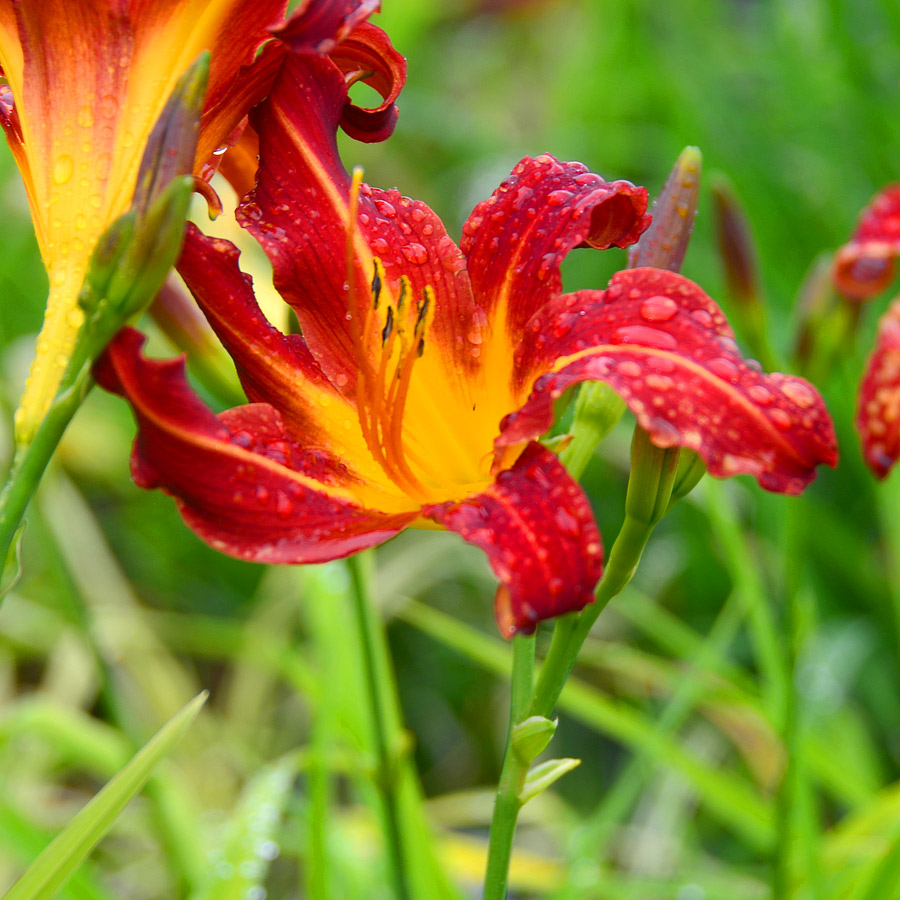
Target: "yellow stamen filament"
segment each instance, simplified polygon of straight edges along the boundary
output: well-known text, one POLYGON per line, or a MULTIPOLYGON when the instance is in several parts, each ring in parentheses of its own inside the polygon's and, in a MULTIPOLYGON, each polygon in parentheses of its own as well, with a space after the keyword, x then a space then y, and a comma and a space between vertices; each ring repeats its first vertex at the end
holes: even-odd
POLYGON ((406 493, 425 500, 430 494, 410 466, 410 456, 403 443, 403 417, 415 362, 425 351, 425 337, 434 315, 434 290, 429 286, 424 288, 422 297, 417 302, 413 297, 411 282, 407 276, 401 277, 395 302, 381 261, 375 257, 370 287, 370 300, 363 311, 359 302, 354 240, 363 170, 356 168, 351 179, 346 242, 346 259, 348 290, 348 308, 354 352, 358 361, 357 394, 357 412, 363 436, 372 455, 388 476, 406 493))

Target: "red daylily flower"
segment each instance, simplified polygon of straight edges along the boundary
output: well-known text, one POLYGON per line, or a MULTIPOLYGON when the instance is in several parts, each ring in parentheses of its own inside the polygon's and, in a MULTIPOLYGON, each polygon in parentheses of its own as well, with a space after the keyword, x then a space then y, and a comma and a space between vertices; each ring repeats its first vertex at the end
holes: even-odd
POLYGON ((0 0, 0 66, 7 84, 0 86, 0 121, 24 180, 38 241, 50 284, 44 327, 38 340, 37 354, 17 419, 21 439, 28 440, 55 394, 84 318, 77 299, 94 249, 101 234, 131 203, 141 158, 149 135, 178 79, 203 50, 211 51, 210 73, 195 163, 195 174, 209 172, 214 152, 237 139, 248 110, 265 96, 289 43, 294 49, 326 53, 379 6, 372 0, 306 0, 287 23, 283 22, 286 0, 0 0), (270 42, 275 24, 283 40, 270 42))
MULTIPOLYGON (((900 456, 900 297, 891 305, 880 321, 874 350, 869 359, 860 386, 857 407, 857 426, 866 463, 879 478, 885 478, 900 456)), ((900 250, 900 184, 893 184, 880 191, 861 213, 854 236, 836 253, 832 274, 836 288, 850 300, 860 302, 870 299, 887 288, 893 279, 900 250)))
POLYGON ((296 314, 302 334, 283 335, 263 317, 233 246, 190 229, 178 269, 234 360, 251 404, 215 416, 186 386, 182 362, 146 359, 139 333, 126 330, 111 346, 97 373, 103 384, 131 401, 140 426, 131 464, 136 482, 172 493, 187 524, 213 547, 245 559, 282 563, 327 561, 382 542, 407 526, 448 528, 485 550, 500 582, 496 613, 503 634, 533 630, 537 621, 586 606, 601 573, 602 545, 588 501, 553 453, 536 441, 552 422, 554 398, 584 379, 604 379, 620 392, 655 443, 694 448, 716 476, 750 472, 768 489, 796 494, 812 479, 816 464, 836 462, 833 428, 820 398, 805 381, 782 375, 765 376, 740 358, 723 315, 699 287, 677 274, 649 268, 620 272, 606 289, 562 294, 560 263, 572 247, 625 247, 647 227, 646 191, 624 181, 607 183, 578 163, 562 163, 549 156, 521 160, 505 182, 470 214, 459 248, 427 205, 351 179, 340 162, 334 137, 348 91, 340 68, 323 58, 297 54, 287 61, 266 103, 251 116, 262 149, 257 185, 238 210, 240 221, 261 243, 273 265, 275 286, 296 314))

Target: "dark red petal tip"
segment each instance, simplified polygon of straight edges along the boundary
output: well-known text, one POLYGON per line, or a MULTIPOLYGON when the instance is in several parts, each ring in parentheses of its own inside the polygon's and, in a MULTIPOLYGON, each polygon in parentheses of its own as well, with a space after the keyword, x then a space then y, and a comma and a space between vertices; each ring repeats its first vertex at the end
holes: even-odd
POLYGON ((893 280, 897 258, 900 253, 900 184, 893 184, 880 191, 862 212, 851 241, 840 248, 835 257, 832 273, 834 283, 838 290, 849 299, 863 301, 885 290, 893 280))
POLYGON ((518 632, 531 633, 539 621, 583 608, 594 599, 593 591, 602 571, 602 543, 587 499, 579 485, 573 481, 555 455, 535 442, 527 447, 512 468, 499 474, 495 483, 481 493, 459 502, 440 503, 423 509, 424 515, 435 520, 485 551, 501 583, 495 605, 500 631, 508 638, 518 632))
POLYGON ((900 456, 900 300, 895 300, 880 321, 875 348, 869 360, 860 387, 858 402, 857 424, 866 463, 879 478, 885 478, 900 456))

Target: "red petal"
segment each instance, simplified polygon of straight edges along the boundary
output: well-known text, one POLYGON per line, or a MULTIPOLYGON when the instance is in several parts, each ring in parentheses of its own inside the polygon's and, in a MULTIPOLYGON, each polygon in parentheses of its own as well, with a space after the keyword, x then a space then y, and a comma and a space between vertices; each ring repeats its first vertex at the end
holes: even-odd
MULTIPOLYGON (((272 263, 275 288, 295 310, 307 342, 331 382, 353 381, 357 375, 353 344, 346 319, 347 309, 345 244, 349 178, 341 163, 336 144, 336 130, 346 96, 346 85, 339 69, 325 57, 302 54, 288 56, 267 102, 251 114, 251 123, 259 135, 261 154, 256 189, 238 206, 237 219, 261 244, 272 263)), ((360 273, 358 283, 366 285, 366 276, 360 273)))
POLYGON ((227 240, 206 237, 192 224, 188 224, 182 253, 176 267, 234 362, 249 400, 271 403, 288 416, 291 429, 315 443, 318 430, 318 410, 304 410, 302 387, 308 382, 320 389, 338 392, 325 377, 299 334, 286 336, 268 322, 254 297, 251 278, 239 270, 239 250, 227 240))
POLYGON ((348 476, 342 464, 324 453, 311 453, 292 441, 275 409, 262 404, 239 408, 217 417, 195 396, 184 379, 183 360, 148 360, 139 353, 145 338, 138 332, 128 328, 119 334, 98 364, 96 373, 101 385, 128 398, 133 407, 140 427, 132 458, 132 476, 141 487, 159 487, 175 497, 186 524, 211 546, 232 556, 265 563, 318 562, 342 557, 387 540, 418 516, 418 510, 392 515, 362 508, 347 497, 348 476))
POLYGON ((330 53, 331 59, 346 76, 354 80, 359 79, 377 91, 382 96, 382 103, 377 107, 369 109, 357 106, 348 100, 345 105, 340 125, 350 137, 363 142, 377 142, 387 139, 393 132, 398 116, 398 111, 395 104, 406 78, 406 59, 395 51, 386 33, 381 29, 368 23, 362 23, 330 53))
POLYGON ((797 494, 812 480, 817 464, 836 465, 837 451, 833 425, 819 394, 804 380, 781 374, 764 375, 741 359, 726 321, 718 307, 699 287, 678 274, 652 269, 635 269, 617 273, 606 292, 587 291, 561 297, 533 317, 517 354, 518 377, 534 383, 531 395, 522 409, 503 420, 497 449, 531 439, 546 430, 553 418, 552 403, 566 388, 585 380, 606 381, 625 399, 640 424, 659 446, 687 446, 702 455, 712 475, 753 474, 764 489, 797 494))
POLYGON ((860 388, 858 404, 857 426, 861 439, 865 459, 868 465, 879 478, 885 477, 900 456, 900 300, 895 300, 880 321, 875 348, 869 360, 860 388))
POLYGON ((894 184, 887 187, 877 194, 861 214, 856 230, 850 242, 840 248, 835 258, 832 276, 836 287, 850 299, 864 300, 884 290, 892 281, 896 266, 896 258, 900 253, 900 184, 894 184))
POLYGON ((534 159, 524 158, 492 196, 477 206, 463 227, 462 249, 468 260, 469 275, 477 301, 491 318, 494 310, 506 304, 508 333, 514 344, 531 315, 561 291, 560 263, 572 248, 585 244, 601 249, 613 246, 625 247, 634 242, 649 225, 646 190, 625 181, 608 183, 576 162, 561 163, 548 154, 534 159))
POLYGON ((602 543, 588 502, 580 487, 573 481, 557 458, 542 446, 534 442, 527 447, 512 468, 499 474, 495 483, 485 491, 460 502, 450 502, 423 508, 424 515, 437 521, 487 552, 492 568, 501 581, 497 604, 498 626, 508 638, 517 632, 532 632, 539 621, 568 612, 580 610, 594 599, 593 590, 602 572, 602 543))
POLYGON ((287 44, 295 52, 310 52, 322 55, 329 54, 338 42, 343 40, 361 23, 380 8, 380 0, 307 0, 301 2, 284 26, 273 31, 274 35, 287 44))
MULTIPOLYGON (((354 388, 358 364, 347 317, 349 304, 346 284, 346 234, 348 226, 349 179, 336 150, 335 132, 347 89, 340 71, 326 59, 305 55, 288 60, 269 100, 253 119, 259 134, 262 153, 257 188, 239 208, 241 223, 259 240, 273 264, 275 287, 297 314, 307 345, 330 380, 354 388)), ((440 345, 449 372, 470 370, 475 364, 469 345, 456 339, 461 334, 473 333, 475 311, 463 257, 438 218, 426 205, 401 196, 397 191, 382 191, 363 185, 359 200, 356 258, 356 287, 368 304, 374 257, 381 258, 390 287, 396 292, 401 275, 408 276, 414 298, 419 299, 427 285, 436 291, 435 317, 427 341, 440 345)))

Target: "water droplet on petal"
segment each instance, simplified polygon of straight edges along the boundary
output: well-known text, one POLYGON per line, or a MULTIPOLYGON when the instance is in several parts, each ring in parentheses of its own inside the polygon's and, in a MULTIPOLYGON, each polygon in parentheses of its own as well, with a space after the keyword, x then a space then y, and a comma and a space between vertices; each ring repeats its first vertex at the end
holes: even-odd
POLYGON ((74 163, 72 157, 68 154, 61 154, 56 159, 53 169, 53 180, 55 184, 62 185, 69 181, 74 171, 74 163))
POLYGON ((796 381, 788 381, 782 385, 781 389, 786 397, 802 409, 806 409, 815 404, 815 395, 811 389, 803 383, 796 381))
POLYGON ((765 407, 771 405, 773 398, 772 394, 765 386, 756 384, 751 386, 746 390, 751 399, 758 404, 765 407))
POLYGON ((288 496, 284 493, 278 492, 276 498, 276 515, 281 519, 287 519, 293 512, 293 504, 288 496))
POLYGON ((382 198, 375 198, 375 204, 379 212, 387 218, 396 218, 396 209, 390 202, 382 198))
POLYGON ((664 419, 657 417, 649 419, 648 425, 648 429, 653 443, 658 447, 667 448, 674 446, 680 441, 682 436, 680 430, 670 422, 664 419))
POLYGON ((428 261, 428 253, 426 249, 422 244, 416 243, 411 243, 403 246, 401 250, 404 256, 409 262, 421 265, 428 261))
POLYGON ((785 411, 779 408, 771 409, 769 416, 773 423, 781 430, 785 431, 791 428, 792 424, 792 420, 789 414, 785 411))
POLYGON ((715 375, 730 383, 735 383, 738 379, 740 374, 737 365, 729 360, 722 358, 714 358, 706 364, 707 368, 715 375))
POLYGON ((110 94, 107 94, 102 97, 99 104, 99 110, 102 116, 106 118, 111 118, 115 116, 118 110, 118 101, 116 97, 110 94))
POLYGON ((640 315, 646 320, 652 322, 665 322, 670 320, 678 313, 678 307, 674 300, 665 296, 652 296, 644 300, 640 308, 640 315))
POLYGON ((568 202, 573 196, 573 192, 566 190, 557 190, 548 194, 546 200, 547 204, 551 206, 561 206, 568 202))
POLYGON ((616 364, 616 371, 623 376, 629 378, 636 378, 640 376, 642 372, 641 366, 636 362, 632 360, 624 360, 616 364))

